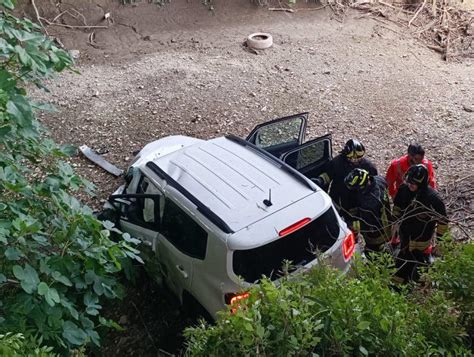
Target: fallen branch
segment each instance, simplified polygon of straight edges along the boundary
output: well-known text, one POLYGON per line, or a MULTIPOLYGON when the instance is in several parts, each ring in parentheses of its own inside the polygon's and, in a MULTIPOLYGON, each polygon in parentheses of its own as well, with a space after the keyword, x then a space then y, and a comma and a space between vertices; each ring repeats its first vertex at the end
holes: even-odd
POLYGON ((35 0, 31 0, 31 3, 34 9, 37 19, 38 22, 43 29, 47 36, 48 35, 49 37, 49 34, 43 24, 41 20, 43 18, 40 15, 35 3, 35 0))
POLYGON ((328 6, 327 4, 319 7, 309 8, 300 8, 297 10, 298 12, 301 11, 314 11, 323 9, 327 7, 328 6))
POLYGON ((427 0, 424 0, 422 4, 416 12, 414 16, 412 18, 408 23, 408 27, 410 27, 412 23, 418 16, 421 12, 425 6, 427 2, 427 0))
POLYGON ((68 10, 64 10, 66 11, 63 11, 59 14, 52 20, 50 21, 54 23, 55 22, 62 16, 66 13, 68 13, 68 10))
POLYGON ((397 7, 391 4, 387 3, 383 1, 378 1, 379 4, 389 7, 395 10, 400 11, 404 13, 411 14, 413 14, 413 11, 406 10, 400 7, 397 7))
POLYGON ((88 37, 88 42, 92 47, 96 48, 100 48, 101 47, 97 45, 95 41, 95 31, 94 31, 90 33, 88 37))
POLYGON ((445 49, 443 47, 434 45, 429 45, 428 43, 427 47, 433 50, 442 54, 446 53, 445 52, 445 49))
POLYGON ((108 26, 98 25, 69 25, 52 22, 42 17, 40 17, 40 19, 46 22, 48 26, 56 26, 63 27, 71 29, 105 29, 109 28, 108 26))
POLYGON ((82 18, 82 21, 85 26, 88 26, 85 16, 77 10, 73 8, 63 11, 59 14, 52 20, 49 22, 53 23, 57 23, 56 21, 61 17, 66 14, 68 14, 72 17, 76 19, 77 19, 77 16, 70 12, 72 11, 82 18))
POLYGON ((284 8, 268 8, 269 11, 280 11, 294 13, 295 11, 294 9, 284 8))

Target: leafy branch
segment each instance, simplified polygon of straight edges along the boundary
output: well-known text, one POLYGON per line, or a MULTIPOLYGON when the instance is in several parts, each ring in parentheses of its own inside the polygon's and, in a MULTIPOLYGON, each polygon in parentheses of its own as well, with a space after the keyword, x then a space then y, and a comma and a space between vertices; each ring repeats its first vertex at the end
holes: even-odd
POLYGON ((64 161, 70 152, 67 148, 58 146, 51 140, 34 115, 38 110, 53 109, 48 104, 32 102, 26 92, 31 83, 45 90, 42 81, 66 69, 72 69, 73 62, 68 53, 58 47, 41 33, 42 28, 26 19, 18 19, 9 12, 15 4, 10 0, 0 0, 1 15, 0 22, 0 193, 2 199, 0 203, 0 333, 14 333, 29 338, 35 335, 58 352, 65 352, 89 344, 100 345, 100 339, 96 326, 115 326, 100 316, 103 301, 121 297, 123 290, 119 282, 118 274, 125 259, 141 260, 138 255, 139 251, 134 248, 138 241, 128 235, 124 235, 109 222, 101 223, 93 216, 91 209, 71 195, 79 190, 90 190, 92 185, 75 174, 71 166, 64 161), (112 241, 111 234, 119 237, 112 241))

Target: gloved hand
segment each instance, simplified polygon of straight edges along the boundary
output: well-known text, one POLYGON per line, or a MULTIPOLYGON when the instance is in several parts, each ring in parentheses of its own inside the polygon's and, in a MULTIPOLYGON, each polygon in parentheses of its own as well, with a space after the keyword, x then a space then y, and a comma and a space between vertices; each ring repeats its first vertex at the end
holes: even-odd
POLYGON ((324 185, 324 181, 321 177, 317 177, 315 178, 311 178, 311 182, 312 181, 317 185, 322 188, 324 185))

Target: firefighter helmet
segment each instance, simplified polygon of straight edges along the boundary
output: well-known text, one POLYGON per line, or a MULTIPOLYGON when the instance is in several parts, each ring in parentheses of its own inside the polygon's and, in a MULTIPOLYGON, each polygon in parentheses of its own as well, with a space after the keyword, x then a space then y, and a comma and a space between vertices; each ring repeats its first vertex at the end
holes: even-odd
POLYGON ((363 169, 357 168, 355 169, 354 169, 345 177, 344 182, 346 186, 349 190, 356 190, 354 191, 364 190, 367 186, 369 179, 370 176, 368 171, 363 169))
POLYGON ((406 173, 405 177, 405 181, 408 183, 417 185, 420 188, 426 188, 428 185, 428 171, 426 167, 422 164, 418 164, 410 167, 406 173))
POLYGON ((358 159, 362 158, 365 154, 365 148, 363 144, 358 140, 356 139, 351 139, 346 142, 346 143, 341 153, 342 154, 351 159, 358 159))

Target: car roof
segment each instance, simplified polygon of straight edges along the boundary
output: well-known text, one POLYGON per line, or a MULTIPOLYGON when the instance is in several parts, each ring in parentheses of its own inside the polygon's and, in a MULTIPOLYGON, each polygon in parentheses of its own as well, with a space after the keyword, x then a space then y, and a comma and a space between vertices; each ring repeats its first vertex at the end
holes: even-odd
POLYGON ((181 149, 162 156, 152 156, 152 162, 223 221, 232 231, 236 232, 307 196, 317 190, 312 185, 298 177, 299 174, 287 169, 282 169, 283 163, 268 157, 256 149, 225 137, 221 137, 205 141, 199 140, 181 149), (272 204, 268 207, 264 203, 264 199, 270 199, 272 204))

